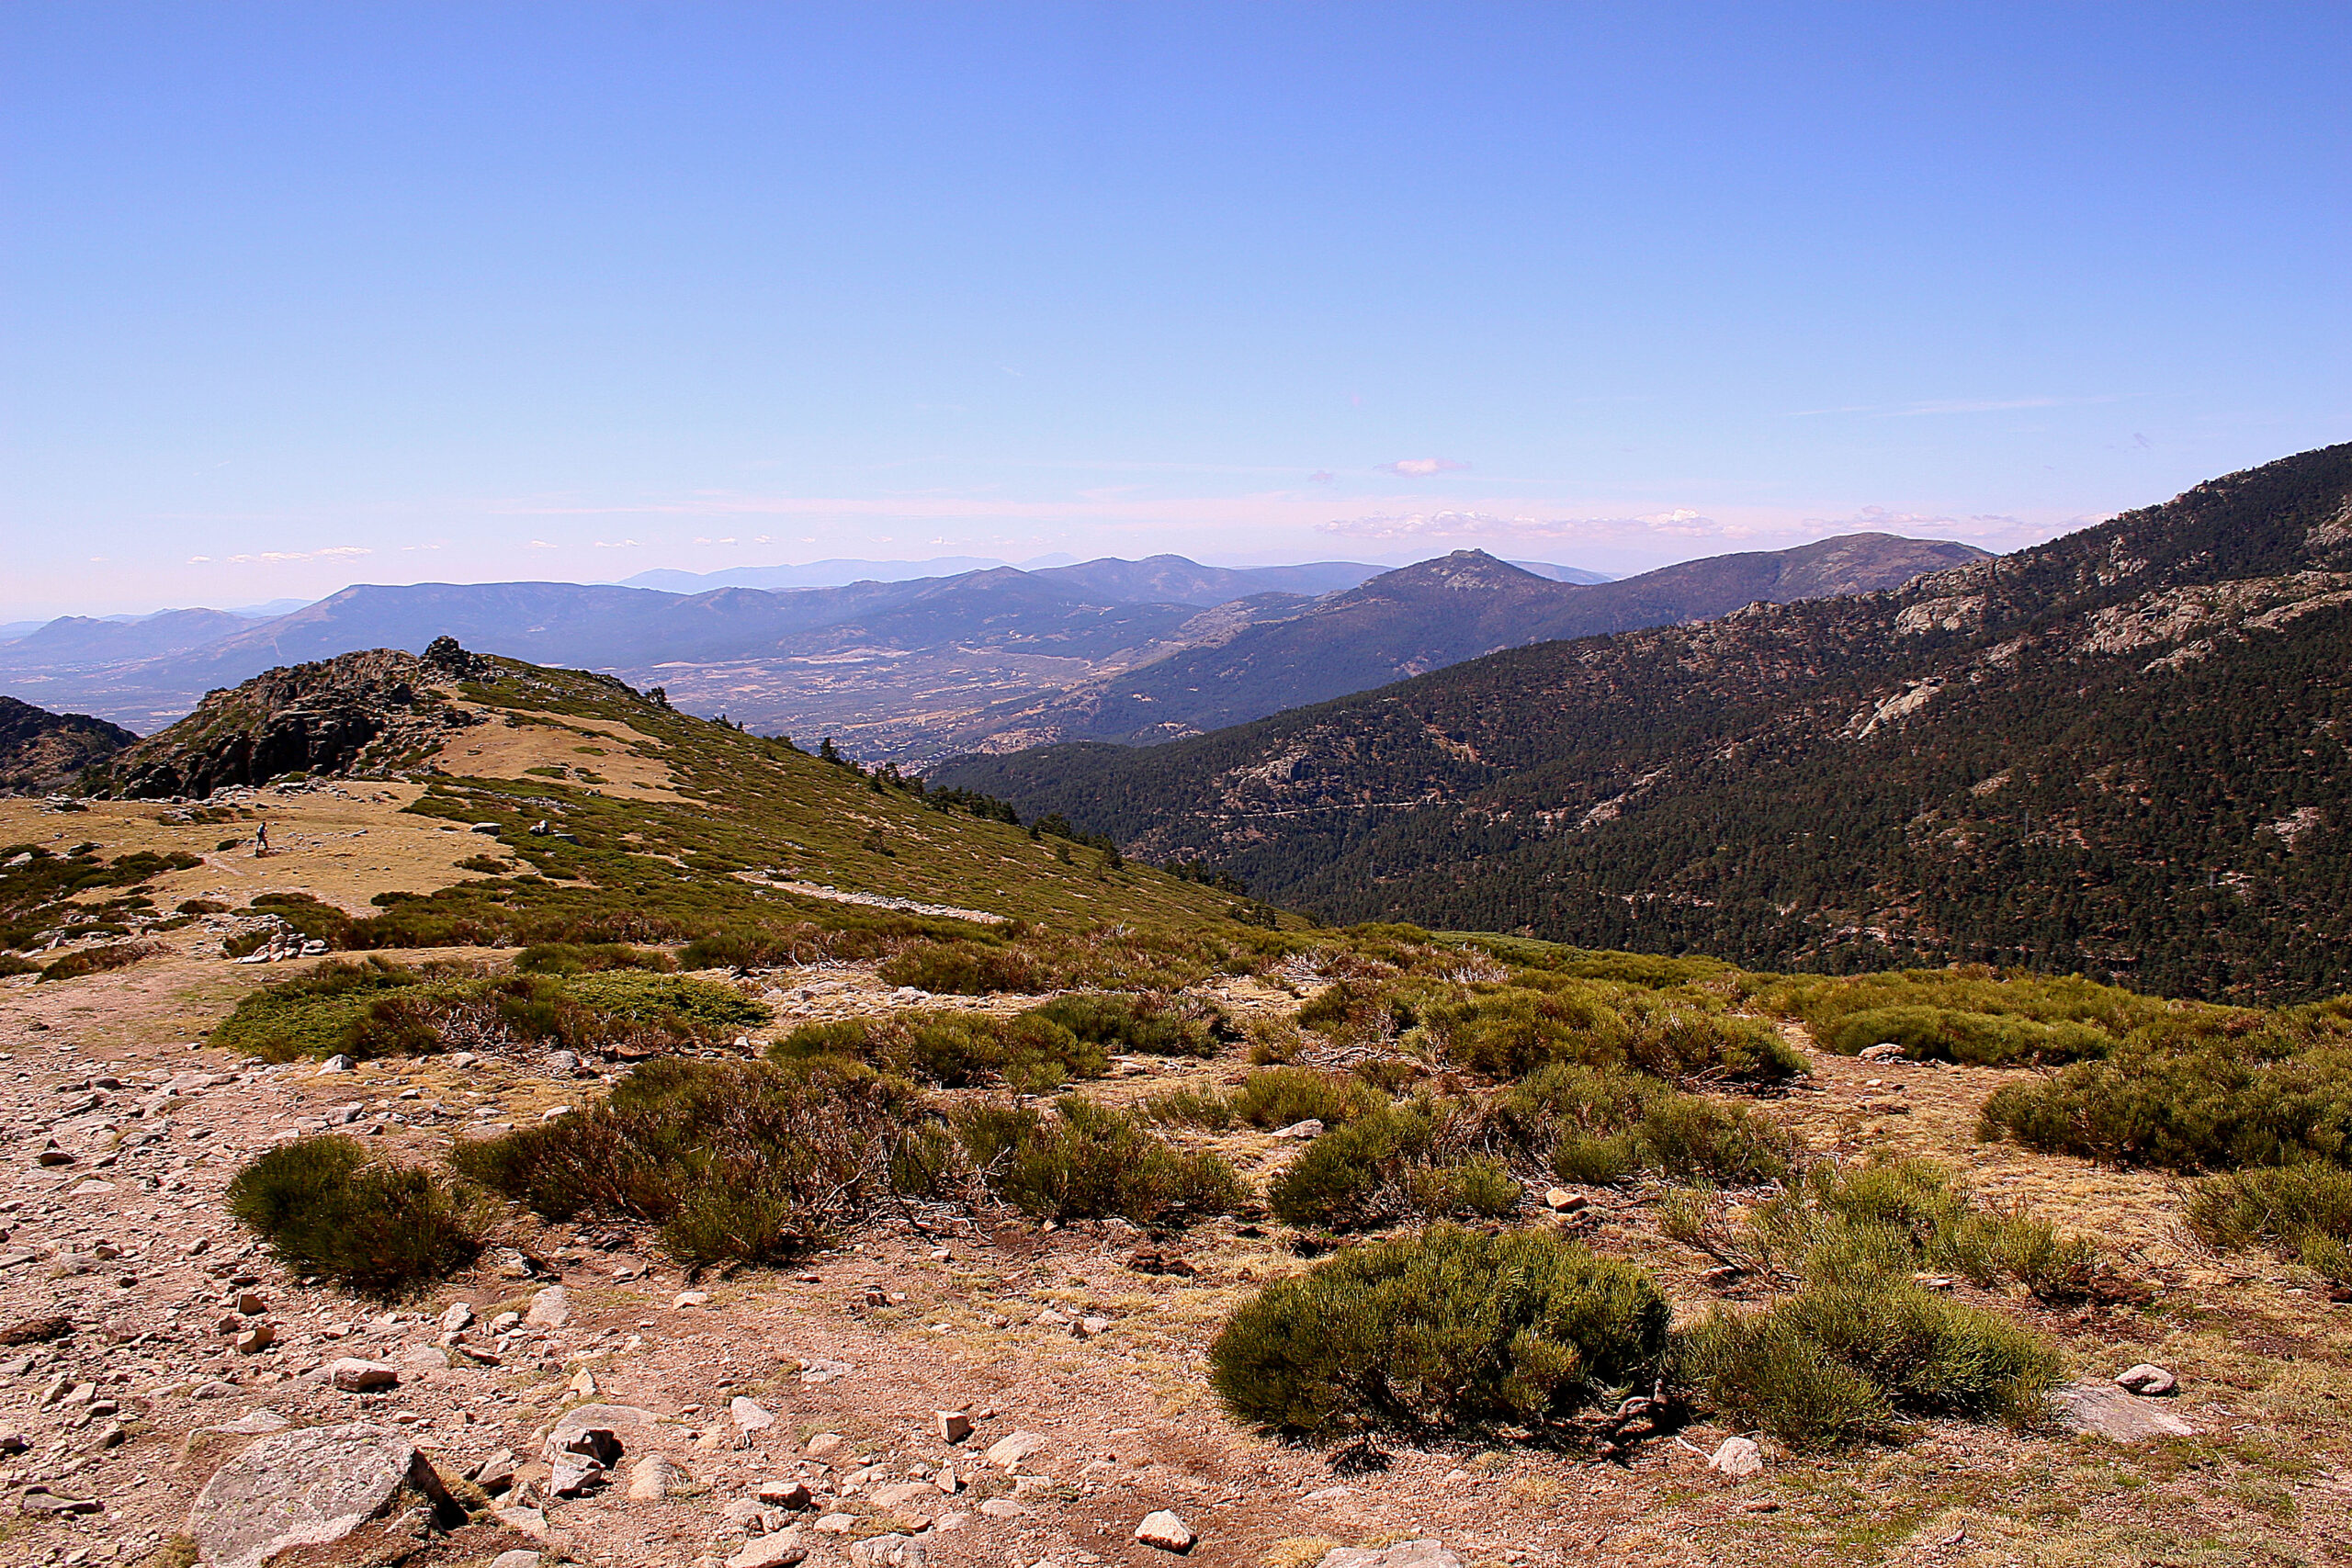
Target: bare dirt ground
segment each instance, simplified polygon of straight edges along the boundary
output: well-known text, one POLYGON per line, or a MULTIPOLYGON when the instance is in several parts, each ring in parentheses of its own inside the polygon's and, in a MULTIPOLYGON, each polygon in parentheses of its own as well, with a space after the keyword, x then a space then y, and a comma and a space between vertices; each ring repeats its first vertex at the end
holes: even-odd
MULTIPOLYGON (((263 1426, 369 1419, 405 1426, 448 1475, 511 1452, 528 1493, 546 1429, 562 1409, 592 1401, 642 1408, 652 1424, 623 1430, 622 1477, 599 1495, 545 1507, 543 1539, 478 1524, 413 1552, 414 1562, 478 1562, 515 1546, 613 1565, 718 1562, 746 1544, 760 1483, 806 1480, 817 1506, 795 1516, 814 1563, 844 1563, 854 1540, 913 1529, 933 1564, 1159 1564, 1168 1556, 1131 1539, 1147 1512, 1171 1508, 1200 1536, 1189 1557, 1207 1564, 1312 1564, 1328 1547, 1435 1536, 1469 1563, 2256 1564, 2352 1562, 2352 1308, 2332 1304, 2267 1259, 2206 1256, 2182 1235, 2170 1181, 1973 1142, 1974 1111, 2001 1073, 1868 1065, 1818 1054, 1811 1084, 1767 1105, 1823 1149, 1927 1153, 1969 1169, 1984 1191, 2097 1236, 2153 1294, 2149 1303, 2054 1313, 2001 1301, 2056 1336, 2084 1376, 2152 1359, 2180 1373, 2176 1409, 2200 1435, 2143 1446, 1947 1423, 1922 1424, 1905 1445, 1815 1459, 1773 1452, 1762 1476, 1736 1483, 1703 1464, 1726 1430, 1702 1423, 1642 1444, 1626 1463, 1528 1447, 1396 1447, 1386 1470, 1356 1475, 1234 1427, 1208 1393, 1204 1352, 1224 1315, 1266 1280, 1308 1267, 1274 1227, 1221 1221, 1148 1249, 1183 1259, 1192 1277, 1133 1267, 1143 1236, 1117 1224, 1045 1230, 1012 1216, 891 1215, 792 1269, 692 1280, 627 1228, 539 1226, 516 1214, 475 1272, 392 1312, 288 1277, 223 1216, 220 1192, 238 1164, 281 1138, 340 1127, 418 1160, 437 1159, 462 1129, 523 1122, 601 1087, 515 1062, 370 1064, 345 1075, 237 1061, 198 1043, 243 993, 287 966, 232 964, 193 927, 133 968, 62 982, 0 981, 0 1330, 62 1316, 62 1331, 0 1349, 0 1424, 23 1440, 1 1460, 0 1564, 169 1561, 203 1480, 263 1426), (399 1383, 377 1393, 340 1393, 315 1374, 345 1355, 394 1364, 399 1383), (686 1476, 658 1502, 628 1500, 628 1467, 661 1451, 686 1476), (570 1302, 562 1324, 495 1324, 560 1281, 570 1302), (443 1349, 442 1313, 463 1300, 480 1319, 469 1356, 443 1349), (85 1515, 20 1511, 28 1487, 97 1505, 85 1515), (742 1396, 775 1416, 746 1439, 728 1411, 742 1396), (1009 1468, 983 1455, 1016 1431, 1039 1441, 1009 1468), (267 1347, 242 1354, 222 1326, 270 1325, 267 1347), (972 1436, 943 1441, 935 1413, 963 1409, 972 1436)), ((353 907, 477 848, 376 802, 324 797, 272 815, 294 850, 269 877, 353 907)), ((1686 1316, 1722 1298, 1700 1278, 1708 1262, 1658 1235, 1654 1194, 1593 1190, 1589 1240, 1657 1267, 1686 1316)), ((770 977, 775 1025, 919 1004, 852 964, 770 977)), ((1097 1092, 1122 1100, 1175 1085, 1238 1082, 1247 1068, 1236 1058, 1122 1063, 1097 1092)), ((72 839, 151 834, 205 851, 227 829, 166 829, 98 809, 38 824, 72 839)), ((1296 1145, 1250 1132, 1214 1139, 1254 1179, 1291 1156, 1296 1145)), ((236 886, 233 856, 176 878, 175 897, 236 886)), ((1246 980, 1225 990, 1238 1010, 1276 1010, 1294 998, 1246 980)))

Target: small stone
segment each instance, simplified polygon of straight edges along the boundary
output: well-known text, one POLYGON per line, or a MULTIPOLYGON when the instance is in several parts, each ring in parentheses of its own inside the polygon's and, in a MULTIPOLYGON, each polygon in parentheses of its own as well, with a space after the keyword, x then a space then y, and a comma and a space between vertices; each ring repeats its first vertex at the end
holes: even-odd
POLYGON ((345 1073, 356 1070, 356 1063, 350 1055, 343 1054, 336 1054, 329 1057, 320 1066, 315 1076, 345 1073))
POLYGON ((937 1488, 927 1481, 910 1481, 880 1487, 873 1493, 872 1499, 876 1506, 889 1510, 897 1510, 910 1503, 922 1502, 926 1504, 936 1499, 939 1495, 937 1488))
POLYGON ((540 1552, 526 1549, 515 1549, 501 1553, 491 1561, 489 1568, 539 1568, 540 1552))
POLYGON ((1587 1207, 1587 1198, 1558 1187, 1547 1189, 1543 1200, 1545 1209, 1555 1213, 1575 1213, 1587 1207))
POLYGON ((234 1341, 235 1348, 240 1354, 254 1354, 268 1348, 275 1341, 275 1331, 268 1324, 258 1324, 237 1335, 234 1341))
POLYGON ((401 1356, 401 1364, 425 1368, 445 1368, 451 1364, 448 1354, 443 1348, 434 1345, 416 1345, 406 1349, 401 1356))
POLYGON ((811 1436, 805 1446, 804 1453, 812 1458, 820 1458, 832 1454, 842 1448, 843 1440, 840 1434, 830 1432, 820 1432, 811 1436))
POLYGON ((935 1413, 939 1433, 943 1441, 951 1444, 961 1443, 972 1434, 973 1425, 969 1416, 962 1411, 941 1410, 935 1413))
POLYGON ((814 1528, 820 1531, 835 1534, 847 1534, 855 1529, 859 1517, 844 1513, 834 1513, 823 1516, 816 1521, 814 1528))
POLYGON ((1197 1538, 1177 1515, 1168 1510, 1159 1510, 1146 1516, 1134 1532, 1134 1539, 1143 1544, 1171 1552, 1188 1552, 1197 1538))
POLYGON ((495 1509, 494 1513, 499 1521, 511 1529, 537 1540, 547 1540, 548 1530, 544 1511, 537 1508, 516 1506, 495 1509))
POLYGON ((22 1513, 43 1515, 72 1515, 91 1514, 100 1512, 104 1505, 95 1500, 73 1498, 51 1494, 41 1488, 28 1488, 20 1499, 19 1507, 22 1513))
POLYGON ((1016 1517, 1026 1511, 1022 1505, 1005 1497, 994 1497, 982 1502, 978 1510, 982 1516, 992 1518, 1007 1518, 1016 1517))
POLYGON ((501 1449, 469 1472, 469 1477, 487 1493, 509 1489, 514 1483, 517 1460, 510 1450, 501 1449))
POLYGON ((245 1292, 240 1293, 236 1300, 235 1310, 241 1314, 248 1316, 259 1315, 268 1311, 267 1300, 258 1292, 245 1292))
POLYGON ((475 1322, 475 1314, 470 1303, 461 1301, 453 1303, 441 1314, 440 1325, 444 1334, 454 1334, 461 1332, 475 1322))
POLYGON ((1385 1548, 1365 1549, 1337 1548, 1321 1557, 1316 1568, 1462 1568, 1461 1559, 1432 1538, 1395 1543, 1385 1548))
POLYGON ((808 1550, 795 1530, 786 1530, 756 1537, 726 1559, 726 1568, 790 1568, 807 1559, 808 1550))
POLYGON ((1017 1430, 996 1441, 986 1452, 985 1457, 988 1462, 1003 1470, 1012 1471, 1032 1453, 1042 1447, 1045 1439, 1037 1434, 1024 1430, 1017 1430))
POLYGON ((702 1308, 710 1305, 711 1297, 708 1292, 698 1291, 685 1291, 678 1293, 673 1301, 673 1308, 681 1310, 702 1308))
POLYGON ((2101 1436, 2119 1442, 2131 1443, 2168 1437, 2196 1435, 2197 1429, 2159 1402, 2128 1393, 2110 1380, 2078 1380, 2060 1387, 2052 1395, 2064 1425, 2072 1430, 2101 1436))
POLYGON ((1097 1314, 1091 1314, 1080 1318, 1071 1325, 1070 1331, 1073 1337, 1082 1339, 1091 1338, 1106 1331, 1111 1326, 1112 1319, 1097 1314))
POLYGON ((801 1511, 813 1507, 815 1500, 814 1495, 805 1482, 774 1479, 759 1483, 752 1495, 762 1504, 769 1506, 801 1511))
POLYGON ((627 1496, 632 1501, 657 1502, 666 1499, 672 1491, 687 1479, 666 1456, 656 1454, 639 1460, 631 1471, 627 1496))
POLYGON ((1873 1063, 1883 1063, 1903 1059, 1905 1054, 1905 1047, 1897 1042, 1883 1042, 1865 1048, 1858 1053, 1858 1060, 1873 1063))
POLYGON ((570 1324, 571 1313, 568 1292, 564 1286, 560 1284, 545 1287, 535 1293, 526 1320, 532 1327, 560 1328, 570 1324))
POLYGON ((729 1416, 739 1433, 747 1440, 773 1427, 775 1422, 775 1416, 754 1401, 743 1396, 734 1396, 729 1403, 729 1416))
POLYGON ((926 1549, 922 1541, 906 1534, 894 1533, 872 1537, 853 1543, 849 1551, 850 1561, 859 1568, 923 1568, 926 1559, 926 1549))
POLYGON ((345 1393, 363 1393, 393 1386, 400 1381, 395 1367, 354 1358, 341 1358, 330 1364, 329 1376, 334 1387, 345 1393))
POLYGON ((1300 1141, 1307 1141, 1322 1135, 1326 1129, 1325 1124, 1320 1119, 1309 1118, 1276 1130, 1272 1135, 1278 1138, 1300 1141))
POLYGON ((2146 1397, 2159 1397, 2172 1394, 2177 1387, 2177 1378, 2170 1371, 2149 1363, 2139 1363, 2117 1375, 2114 1381, 2118 1386, 2136 1395, 2146 1397))
POLYGON ((590 1369, 582 1366, 566 1384, 570 1392, 579 1396, 594 1398, 598 1391, 598 1387, 590 1369))
POLYGON ((1731 1437, 1724 1441, 1708 1461, 1709 1469, 1734 1479, 1744 1479, 1759 1473, 1766 1466, 1760 1448, 1753 1440, 1741 1437, 1731 1437))

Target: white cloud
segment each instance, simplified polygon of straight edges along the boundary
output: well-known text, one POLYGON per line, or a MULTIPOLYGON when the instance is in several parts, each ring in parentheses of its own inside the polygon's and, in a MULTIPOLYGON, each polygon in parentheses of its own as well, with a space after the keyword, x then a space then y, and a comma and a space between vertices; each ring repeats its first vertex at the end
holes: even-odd
POLYGON ((1463 470, 1471 467, 1467 462, 1438 457, 1402 459, 1375 467, 1375 471, 1410 478, 1427 477, 1442 472, 1463 470))
POLYGON ((560 547, 549 542, 535 538, 527 542, 526 548, 540 550, 555 549, 560 547))
POLYGON ((371 548, 360 547, 332 547, 306 552, 265 552, 232 555, 224 558, 232 564, 281 564, 348 559, 368 557, 374 553, 371 548))
POLYGON ((630 537, 616 541, 594 541, 594 547, 602 549, 617 548, 630 548, 642 547, 639 542, 630 537))

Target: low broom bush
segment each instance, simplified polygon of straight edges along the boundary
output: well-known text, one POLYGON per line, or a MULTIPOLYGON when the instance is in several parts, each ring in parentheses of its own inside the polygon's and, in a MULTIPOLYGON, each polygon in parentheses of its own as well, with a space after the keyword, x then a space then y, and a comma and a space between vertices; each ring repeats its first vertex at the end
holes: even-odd
POLYGON ((293 1271, 323 1274, 360 1294, 396 1299, 469 1264, 479 1249, 481 1236, 468 1201, 447 1179, 433 1171, 376 1161, 358 1139, 324 1135, 284 1144, 259 1156, 238 1171, 228 1186, 225 1203, 232 1217, 262 1239, 278 1259, 293 1271))
POLYGON ((1608 1409, 1633 1392, 1648 1393, 1665 1368, 1670 1308, 1654 1280, 1635 1264, 1600 1258, 1576 1244, 1532 1231, 1493 1236, 1442 1224, 1414 1235, 1354 1249, 1264 1291, 1231 1316, 1210 1348, 1211 1385, 1233 1416, 1284 1438, 1327 1442, 1386 1431, 1419 1438, 1502 1428, 1541 1431, 1593 1408, 1608 1409))

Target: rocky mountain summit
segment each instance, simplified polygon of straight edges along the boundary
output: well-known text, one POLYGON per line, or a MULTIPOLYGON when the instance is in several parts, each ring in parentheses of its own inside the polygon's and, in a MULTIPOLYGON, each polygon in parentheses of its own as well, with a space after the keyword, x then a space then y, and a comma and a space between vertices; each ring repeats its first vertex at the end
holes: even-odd
POLYGON ((449 701, 449 687, 484 667, 450 637, 435 640, 421 657, 394 649, 374 649, 270 671, 234 689, 211 692, 189 716, 119 753, 110 769, 112 792, 128 798, 202 797, 226 786, 258 784, 288 773, 329 773, 380 778, 419 762, 447 734, 481 721, 449 701))

